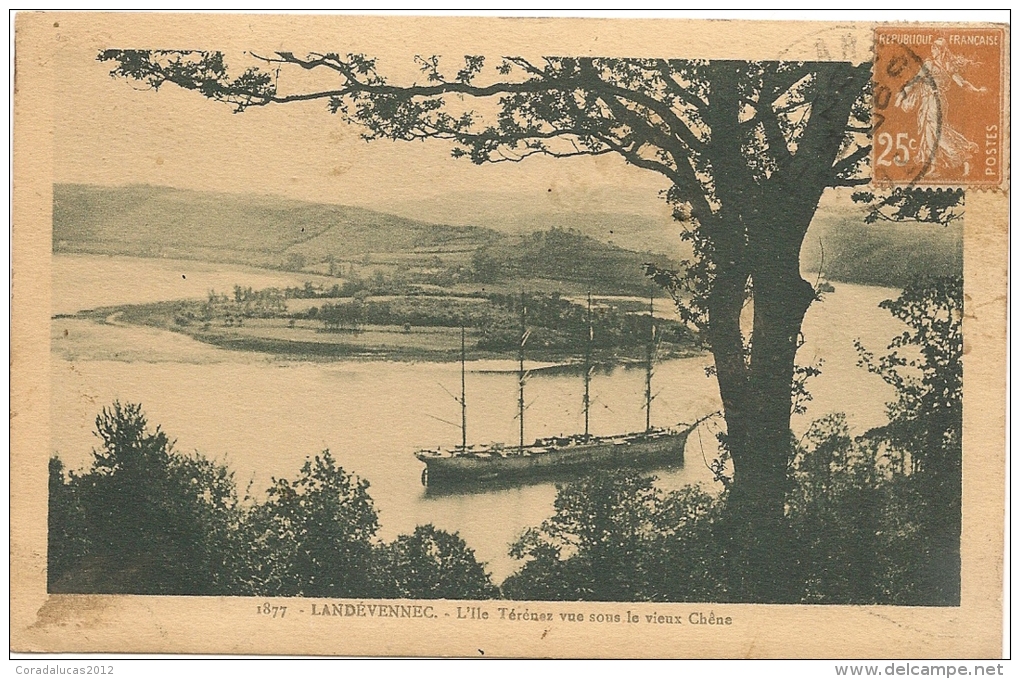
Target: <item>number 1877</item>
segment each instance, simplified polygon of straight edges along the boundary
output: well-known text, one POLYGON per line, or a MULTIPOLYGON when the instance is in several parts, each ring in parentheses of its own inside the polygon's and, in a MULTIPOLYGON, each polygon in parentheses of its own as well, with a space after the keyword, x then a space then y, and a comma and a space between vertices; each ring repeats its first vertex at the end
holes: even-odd
POLYGON ((286 606, 271 605, 268 601, 264 603, 257 605, 257 615, 263 615, 270 616, 273 618, 283 618, 287 610, 286 606))

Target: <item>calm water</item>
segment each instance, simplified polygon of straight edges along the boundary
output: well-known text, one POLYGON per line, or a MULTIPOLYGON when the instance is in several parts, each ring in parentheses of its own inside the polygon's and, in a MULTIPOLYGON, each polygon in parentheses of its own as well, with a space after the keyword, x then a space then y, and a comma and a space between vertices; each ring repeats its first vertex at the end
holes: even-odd
MULTIPOLYGON (((426 522, 461 534, 499 580, 516 568, 506 547, 525 529, 550 516, 556 487, 544 484, 473 494, 427 496, 420 482, 422 465, 411 456, 415 447, 455 444, 459 439, 458 423, 460 406, 446 393, 459 391, 459 365, 378 361, 307 363, 217 349, 173 333, 141 328, 102 326, 79 320, 55 319, 52 331, 52 447, 73 468, 86 464, 96 440, 91 431, 98 410, 116 399, 142 403, 151 423, 161 425, 183 451, 197 450, 231 465, 242 492, 250 480, 253 492, 262 493, 273 477, 294 477, 305 457, 329 448, 345 468, 369 480, 381 524, 380 537, 390 539, 426 522)), ((795 427, 802 430, 812 418, 837 409, 848 412, 858 431, 881 422, 891 392, 881 380, 858 367, 852 342, 857 336, 872 350, 881 350, 902 327, 876 304, 895 295, 895 290, 837 284, 837 291, 809 311, 800 359, 824 358, 823 375, 808 382, 814 398, 805 417, 796 418, 795 427)), ((54 314, 113 304, 204 296, 209 288, 228 290, 235 284, 258 287, 300 284, 310 277, 241 267, 100 256, 54 256, 54 314)), ((512 362, 487 361, 468 365, 468 442, 517 441, 516 378, 512 362)), ((708 356, 664 362, 656 366, 653 424, 666 425, 694 419, 720 408, 714 381, 705 376, 708 356)), ((527 438, 583 430, 580 377, 537 372, 528 380, 527 438)), ((598 434, 643 429, 644 371, 619 367, 593 377, 592 432, 598 434)), ((714 487, 702 456, 712 459, 715 425, 709 422, 689 438, 684 469, 658 474, 664 488, 699 482, 714 487)))

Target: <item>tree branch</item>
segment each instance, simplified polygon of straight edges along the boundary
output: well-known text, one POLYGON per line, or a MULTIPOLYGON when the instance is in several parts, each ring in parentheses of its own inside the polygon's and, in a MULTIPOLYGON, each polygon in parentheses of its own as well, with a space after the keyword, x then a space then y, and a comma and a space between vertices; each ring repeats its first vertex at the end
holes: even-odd
POLYGON ((773 105, 780 96, 790 90, 794 85, 815 72, 816 64, 806 63, 799 63, 793 68, 781 72, 777 69, 770 72, 763 79, 763 87, 760 96, 760 100, 769 106, 773 105))
POLYGON ((679 84, 673 77, 674 70, 668 61, 661 59, 656 61, 656 65, 668 90, 683 100, 685 104, 691 106, 700 112, 704 110, 707 106, 706 102, 679 84))
MULTIPOLYGON (((872 146, 869 144, 858 147, 854 152, 835 163, 832 168, 831 173, 832 182, 840 182, 851 181, 851 178, 846 176, 846 173, 854 171, 861 160, 865 159, 871 151, 872 146)), ((841 183, 832 185, 846 186, 862 184, 854 184, 841 183)), ((861 183, 868 183, 868 180, 861 183)))
POLYGON ((659 116, 672 132, 691 150, 695 152, 703 152, 706 146, 695 134, 688 124, 679 117, 668 105, 646 94, 636 90, 623 88, 607 82, 598 76, 592 59, 580 59, 582 76, 581 85, 604 98, 608 95, 631 101, 636 104, 640 105, 659 116))
POLYGON ((784 169, 790 162, 792 158, 787 141, 780 127, 777 114, 772 110, 771 105, 758 102, 756 110, 756 118, 761 122, 768 146, 775 156, 776 163, 780 170, 784 169))

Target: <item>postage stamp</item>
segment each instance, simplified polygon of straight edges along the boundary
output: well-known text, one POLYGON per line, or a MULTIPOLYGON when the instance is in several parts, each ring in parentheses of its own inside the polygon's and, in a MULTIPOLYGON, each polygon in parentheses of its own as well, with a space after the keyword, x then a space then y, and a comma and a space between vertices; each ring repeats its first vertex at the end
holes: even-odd
POLYGON ((877 26, 873 23, 271 15, 22 13, 16 19, 11 367, 11 649, 26 652, 522 657, 993 657, 1002 653, 1005 412, 1007 191, 1008 167, 1007 28, 993 25, 877 26))
POLYGON ((1002 28, 929 27, 904 24, 896 26, 881 26, 875 29, 875 48, 873 108, 873 180, 876 185, 908 185, 997 186, 1003 181, 1003 153, 1002 80, 1006 35, 1002 28))

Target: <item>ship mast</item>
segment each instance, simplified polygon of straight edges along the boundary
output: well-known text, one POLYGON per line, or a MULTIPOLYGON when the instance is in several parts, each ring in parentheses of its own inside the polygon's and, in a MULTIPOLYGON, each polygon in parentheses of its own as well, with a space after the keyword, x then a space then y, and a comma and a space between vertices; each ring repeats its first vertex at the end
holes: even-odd
POLYGON ((646 421, 646 432, 651 431, 651 405, 653 397, 652 393, 651 384, 653 369, 653 358, 655 338, 654 307, 654 288, 650 289, 649 304, 649 321, 650 329, 646 351, 646 381, 645 399, 646 421))
POLYGON ((466 409, 466 351, 465 347, 466 329, 462 325, 461 340, 461 396, 460 400, 462 415, 462 421, 461 425, 462 433, 462 441, 461 446, 462 450, 466 450, 466 428, 467 424, 466 409))
POLYGON ((590 289, 587 296, 587 318, 588 334, 585 353, 584 378, 584 395, 583 399, 584 419, 584 440, 589 441, 590 398, 591 359, 591 355, 593 339, 592 314, 592 301, 590 289))
POLYGON ((524 397, 525 375, 524 366, 524 349, 528 334, 526 328, 526 308, 523 291, 522 289, 521 298, 521 337, 518 354, 519 362, 519 369, 518 373, 519 383, 518 415, 519 421, 519 447, 522 451, 524 447, 525 426, 524 421, 525 402, 524 397))

